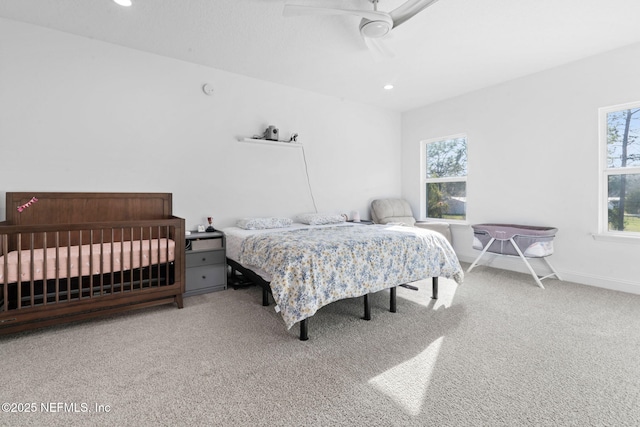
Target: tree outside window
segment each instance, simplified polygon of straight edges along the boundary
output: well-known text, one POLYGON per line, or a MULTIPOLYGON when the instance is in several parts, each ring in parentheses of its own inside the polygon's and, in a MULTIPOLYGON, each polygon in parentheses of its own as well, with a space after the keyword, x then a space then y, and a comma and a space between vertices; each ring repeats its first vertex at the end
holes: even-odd
POLYGON ((467 140, 466 135, 456 135, 448 137, 435 139, 422 142, 422 186, 424 193, 423 203, 425 216, 429 218, 456 220, 466 220, 466 191, 467 169, 467 140))
POLYGON ((606 135, 601 139, 606 140, 606 163, 603 168, 603 186, 606 190, 606 200, 601 201, 606 207, 607 232, 640 233, 640 102, 621 106, 603 109, 601 116, 605 123, 606 135))

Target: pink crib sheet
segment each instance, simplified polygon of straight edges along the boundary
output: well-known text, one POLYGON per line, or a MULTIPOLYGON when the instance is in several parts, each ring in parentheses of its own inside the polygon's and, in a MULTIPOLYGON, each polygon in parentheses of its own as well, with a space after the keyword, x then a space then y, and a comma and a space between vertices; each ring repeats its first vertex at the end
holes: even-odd
POLYGON ((42 249, 33 249, 33 278, 32 275, 31 250, 22 250, 20 254, 21 262, 20 274, 18 274, 18 251, 13 251, 0 257, 0 283, 14 283, 19 281, 42 280, 82 276, 130 270, 137 268, 174 261, 175 257, 175 241, 163 238, 150 240, 117 242, 109 243, 66 247, 60 247, 56 258, 56 248, 47 248, 46 252, 42 249), (7 280, 5 280, 5 264, 8 268, 7 280), (47 260, 45 269, 45 255, 47 260))

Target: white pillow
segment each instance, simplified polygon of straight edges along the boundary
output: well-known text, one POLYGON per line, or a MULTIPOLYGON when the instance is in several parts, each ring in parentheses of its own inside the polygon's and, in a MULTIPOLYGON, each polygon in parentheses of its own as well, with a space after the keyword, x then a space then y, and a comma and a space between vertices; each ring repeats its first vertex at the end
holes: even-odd
POLYGON ((289 227, 293 221, 289 218, 268 217, 264 218, 243 218, 237 221, 236 225, 240 228, 251 230, 279 228, 289 227))
POLYGON ((339 214, 313 213, 308 213, 299 215, 296 219, 303 224, 314 225, 334 224, 341 223, 345 222, 345 216, 339 214))

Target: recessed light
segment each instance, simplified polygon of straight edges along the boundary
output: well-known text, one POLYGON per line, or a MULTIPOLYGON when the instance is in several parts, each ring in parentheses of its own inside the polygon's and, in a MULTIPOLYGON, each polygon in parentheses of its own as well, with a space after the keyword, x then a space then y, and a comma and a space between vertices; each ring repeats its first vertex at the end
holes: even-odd
POLYGON ((390 90, 394 88, 394 86, 390 84, 388 84, 383 87, 386 90, 390 90))
POLYGON ((130 0, 112 0, 116 3, 121 6, 128 7, 132 5, 132 1, 130 0))

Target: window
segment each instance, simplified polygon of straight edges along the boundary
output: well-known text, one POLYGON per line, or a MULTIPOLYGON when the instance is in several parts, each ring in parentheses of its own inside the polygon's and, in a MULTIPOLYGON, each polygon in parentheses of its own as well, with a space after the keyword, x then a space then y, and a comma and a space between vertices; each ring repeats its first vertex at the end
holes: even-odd
POLYGON ((452 220, 466 220, 467 148, 467 135, 455 135, 448 137, 422 141, 421 146, 421 193, 422 218, 434 218, 452 220))
POLYGON ((600 233, 621 234, 627 236, 640 236, 640 102, 633 103, 600 109, 600 145, 601 155, 600 214, 600 233))

